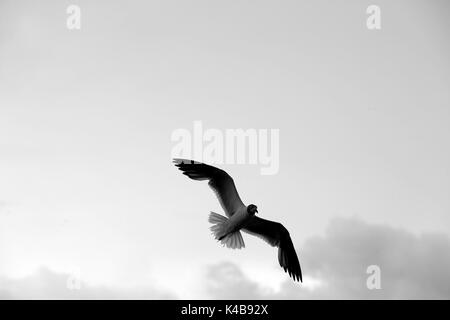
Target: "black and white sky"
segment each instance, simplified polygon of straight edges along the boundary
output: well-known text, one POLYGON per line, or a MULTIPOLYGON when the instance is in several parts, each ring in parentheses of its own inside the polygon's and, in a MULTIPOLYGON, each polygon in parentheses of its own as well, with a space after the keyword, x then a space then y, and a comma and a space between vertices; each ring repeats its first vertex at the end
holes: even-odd
POLYGON ((192 0, 110 1, 0 0, 0 298, 189 298, 274 298, 298 299, 309 298, 450 298, 450 40, 449 2, 444 0, 352 1, 254 1, 192 0), (191 131, 196 120, 208 129, 280 129, 279 171, 273 175, 261 175, 258 165, 226 164, 220 166, 233 176, 244 203, 256 203, 262 217, 282 222, 289 230, 303 266, 304 284, 294 284, 278 266, 275 249, 245 234, 246 249, 239 251, 223 248, 211 237, 207 220, 209 211, 223 212, 207 184, 188 180, 171 165, 172 133, 181 127, 191 131), (381 8, 381 30, 368 30, 366 8, 372 4, 381 8), (367 289, 367 266, 378 265, 381 271, 381 290, 367 289), (69 30, 66 24, 70 4, 81 8, 81 30, 69 30), (75 275, 82 285, 73 289, 67 285, 75 275))

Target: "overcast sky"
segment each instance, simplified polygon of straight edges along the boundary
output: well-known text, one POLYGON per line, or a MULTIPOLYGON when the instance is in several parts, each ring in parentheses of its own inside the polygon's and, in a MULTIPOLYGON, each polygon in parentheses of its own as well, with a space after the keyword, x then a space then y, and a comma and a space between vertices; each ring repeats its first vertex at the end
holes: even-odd
MULTIPOLYGON (((37 297, 214 298, 227 296, 235 290, 222 281, 222 272, 249 285, 245 297, 334 297, 387 298, 450 297, 449 291, 440 287, 445 282, 429 280, 429 264, 414 266, 414 277, 404 277, 404 254, 413 261, 425 260, 449 266, 450 204, 450 53, 449 1, 198 1, 62 1, 0 0, 0 297, 37 297), (233 176, 244 203, 257 203, 260 216, 282 222, 290 231, 304 270, 304 284, 293 288, 287 275, 278 266, 276 250, 258 239, 245 234, 246 250, 238 251, 223 248, 211 237, 207 220, 209 211, 223 212, 207 184, 189 180, 173 167, 170 161, 173 131, 179 128, 192 129, 194 120, 201 120, 205 128, 225 129, 280 129, 280 169, 277 175, 262 176, 257 165, 222 165, 233 176), (369 291, 365 287, 366 267, 372 264, 381 266, 383 293, 369 291), (381 30, 366 29, 366 8, 373 3, 381 7, 381 30), (67 8, 71 3, 81 7, 81 30, 66 29, 67 8), (67 289, 63 280, 75 269, 80 270, 83 287, 75 293, 67 289), (334 233, 362 246, 331 240, 334 233), (42 290, 42 282, 56 290, 42 290), (335 256, 340 249, 350 256, 335 256), (328 264, 337 264, 338 270, 328 269, 328 264), (418 288, 415 282, 430 284, 418 288)), ((436 273, 449 280, 448 272, 440 269, 436 273)))

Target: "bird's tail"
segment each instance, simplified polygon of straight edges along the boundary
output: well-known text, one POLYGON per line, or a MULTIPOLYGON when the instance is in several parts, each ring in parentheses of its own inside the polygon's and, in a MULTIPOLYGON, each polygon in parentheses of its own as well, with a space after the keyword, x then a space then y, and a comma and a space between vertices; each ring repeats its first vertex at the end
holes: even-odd
POLYGON ((241 232, 239 230, 234 232, 228 233, 227 229, 228 225, 228 218, 214 212, 211 212, 208 221, 214 225, 210 228, 216 240, 220 241, 224 245, 225 245, 229 248, 236 249, 240 249, 245 247, 241 232))

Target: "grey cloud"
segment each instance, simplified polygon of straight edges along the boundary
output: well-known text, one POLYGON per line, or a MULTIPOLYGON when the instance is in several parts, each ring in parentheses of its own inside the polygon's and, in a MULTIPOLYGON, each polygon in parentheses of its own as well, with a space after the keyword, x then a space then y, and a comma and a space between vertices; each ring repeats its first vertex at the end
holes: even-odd
POLYGON ((214 298, 275 299, 438 299, 450 299, 450 241, 447 236, 438 234, 415 235, 407 231, 383 225, 372 225, 357 219, 333 219, 324 236, 319 236, 308 239, 304 244, 298 246, 305 276, 321 279, 325 285, 311 290, 287 280, 279 292, 264 291, 261 286, 247 278, 236 265, 225 263, 210 267, 208 275, 208 291, 214 298), (381 270, 381 290, 368 290, 366 284, 368 275, 366 271, 369 265, 378 265, 381 270))
POLYGON ((175 299, 176 297, 170 293, 160 291, 151 287, 125 288, 105 286, 93 286, 82 282, 80 288, 70 290, 67 286, 68 274, 54 272, 47 268, 41 267, 32 275, 19 279, 13 279, 5 277, 0 277, 0 299, 95 299, 175 299))
MULTIPOLYGON (((430 234, 416 235, 407 231, 384 225, 372 225, 357 219, 345 219, 339 218, 331 221, 324 235, 310 238, 298 247, 306 282, 311 277, 322 280, 324 285, 313 290, 288 280, 283 283, 280 290, 276 292, 248 278, 238 265, 228 262, 222 262, 208 267, 200 284, 206 291, 205 298, 218 299, 395 299, 450 299, 450 240, 446 235, 430 234), (378 265, 381 270, 381 290, 369 290, 366 286, 367 276, 366 270, 369 265, 378 265)), ((67 285, 68 274, 54 272, 46 268, 40 268, 37 272, 25 278, 15 279, 0 276, 0 299, 166 299, 175 299, 176 295, 147 286, 139 288, 125 288, 105 286, 93 286, 82 282, 80 290, 68 290, 67 285)))
POLYGON ((208 267, 206 273, 206 285, 207 293, 214 299, 260 299, 264 299, 264 295, 262 293, 262 289, 255 283, 249 280, 238 266, 229 262, 223 262, 218 264, 208 267))

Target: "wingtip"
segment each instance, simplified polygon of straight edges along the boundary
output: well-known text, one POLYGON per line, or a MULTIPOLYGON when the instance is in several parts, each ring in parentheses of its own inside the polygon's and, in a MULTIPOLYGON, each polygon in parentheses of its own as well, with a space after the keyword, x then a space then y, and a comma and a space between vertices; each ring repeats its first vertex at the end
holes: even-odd
POLYGON ((175 165, 176 166, 191 164, 203 164, 200 162, 195 160, 189 159, 177 158, 173 158, 172 161, 175 165))
POLYGON ((174 165, 179 165, 185 163, 183 162, 187 160, 179 158, 178 158, 173 158, 172 161, 172 163, 176 164, 174 165))

